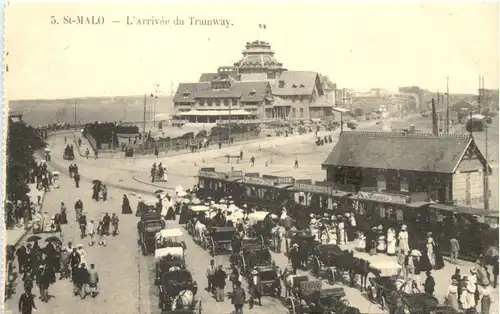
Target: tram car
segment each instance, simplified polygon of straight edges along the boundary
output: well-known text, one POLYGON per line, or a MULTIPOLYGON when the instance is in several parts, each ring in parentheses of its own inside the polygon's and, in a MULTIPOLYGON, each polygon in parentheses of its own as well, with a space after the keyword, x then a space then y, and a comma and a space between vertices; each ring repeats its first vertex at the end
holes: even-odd
POLYGON ((215 256, 223 252, 228 252, 232 251, 232 240, 237 231, 234 227, 229 226, 227 227, 210 227, 205 237, 203 242, 205 250, 209 251, 211 256, 215 256))
POLYGON ((154 252, 156 247, 156 234, 166 226, 165 221, 158 217, 157 213, 156 212, 145 213, 141 216, 141 220, 137 223, 137 227, 139 239, 138 242, 144 255, 150 254, 154 252))

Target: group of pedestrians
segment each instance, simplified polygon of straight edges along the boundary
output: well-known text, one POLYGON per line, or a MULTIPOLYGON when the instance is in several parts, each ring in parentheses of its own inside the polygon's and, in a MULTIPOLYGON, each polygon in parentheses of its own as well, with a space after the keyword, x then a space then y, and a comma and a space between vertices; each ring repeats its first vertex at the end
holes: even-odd
MULTIPOLYGON (((226 294, 225 291, 227 280, 232 284, 232 290, 227 295, 235 309, 234 314, 242 314, 244 305, 248 303, 251 310, 254 305, 254 300, 257 300, 259 305, 262 305, 261 300, 260 283, 253 280, 249 281, 249 289, 250 294, 247 300, 247 295, 244 288, 242 288, 242 282, 245 280, 240 271, 236 266, 233 267, 230 275, 228 276, 224 270, 222 265, 215 265, 215 261, 212 259, 206 273, 208 284, 206 290, 213 294, 216 302, 224 302, 226 294)), ((256 270, 252 270, 251 274, 258 278, 256 270)))

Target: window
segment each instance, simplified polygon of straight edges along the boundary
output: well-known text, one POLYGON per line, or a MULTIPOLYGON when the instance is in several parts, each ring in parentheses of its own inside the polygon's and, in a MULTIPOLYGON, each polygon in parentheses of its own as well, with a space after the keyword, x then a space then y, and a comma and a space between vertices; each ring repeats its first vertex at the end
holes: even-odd
POLYGON ((215 105, 218 106, 222 105, 221 104, 221 100, 220 99, 216 99, 215 101, 215 105))
POLYGON ((399 221, 403 221, 403 210, 401 209, 397 209, 396 212, 396 219, 399 221))
POLYGON ((292 117, 295 118, 296 116, 296 108, 292 108, 292 117))
POLYGON ((213 104, 213 103, 212 99, 208 99, 207 101, 207 105, 210 106, 214 105, 213 104))
POLYGON ((292 87, 293 88, 297 88, 297 85, 293 84, 292 87))
POLYGON ((386 212, 385 208, 382 206, 377 206, 378 208, 380 218, 386 218, 385 214, 386 212))
POLYGON ((299 117, 302 118, 304 117, 304 110, 305 109, 301 108, 299 110, 299 117))
POLYGON ((230 99, 229 101, 229 99, 225 99, 223 100, 224 106, 229 106, 230 99))
POLYGON ((205 99, 199 99, 199 104, 200 106, 204 106, 205 104, 205 99))

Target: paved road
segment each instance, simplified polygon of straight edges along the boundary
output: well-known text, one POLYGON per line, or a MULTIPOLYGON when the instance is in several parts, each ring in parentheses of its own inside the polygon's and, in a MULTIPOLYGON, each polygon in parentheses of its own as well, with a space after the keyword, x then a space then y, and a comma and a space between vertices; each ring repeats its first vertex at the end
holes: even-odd
MULTIPOLYGON (((240 147, 230 147, 210 152, 184 155, 182 159, 177 156, 173 158, 163 158, 157 159, 167 165, 170 175, 166 187, 173 188, 180 184, 187 187, 194 184, 194 176, 200 166, 214 166, 220 171, 226 171, 232 167, 246 171, 280 175, 291 175, 298 179, 309 178, 316 180, 324 179, 324 174, 319 165, 324 159, 335 143, 335 136, 333 137, 334 143, 318 147, 313 144, 314 137, 310 134, 302 136, 267 140, 261 143, 250 144, 244 147, 246 161, 252 154, 257 157, 256 167, 251 167, 248 161, 238 164, 227 164, 227 160, 222 155, 239 153, 240 147), (300 166, 297 170, 292 167, 295 156, 292 152, 309 152, 304 155, 296 153, 300 166), (268 160, 268 167, 264 164, 268 160)), ((76 162, 84 175, 95 177, 105 181, 111 182, 146 191, 153 191, 153 187, 147 184, 142 184, 132 179, 131 175, 140 176, 146 180, 152 160, 123 160, 114 162, 111 167, 108 161, 102 160, 84 159, 77 156, 76 162)), ((202 269, 195 271, 195 278, 203 287, 205 282, 204 270, 207 265, 209 258, 208 254, 202 251, 193 244, 190 239, 186 239, 188 246, 188 266, 193 270, 191 260, 196 259, 196 265, 202 269)), ((346 288, 351 304, 356 305, 364 313, 381 313, 380 308, 367 302, 364 296, 354 289, 346 288)), ((454 265, 448 264, 445 269, 436 272, 435 277, 437 284, 437 296, 442 300, 451 276, 455 269, 454 265)), ((53 155, 53 161, 58 164, 67 167, 69 161, 63 161, 59 152, 53 155)), ((204 307, 210 314, 213 309, 222 310, 220 306, 227 306, 208 302, 204 307)), ((280 267, 284 267, 287 259, 282 255, 272 254, 280 267)), ((461 262, 462 273, 466 275, 472 267, 471 263, 461 262)), ((128 243, 135 243, 135 220, 129 228, 133 228, 132 236, 128 243)), ((51 141, 61 146, 64 138, 56 136, 51 141)), ((149 306, 152 310, 156 307, 156 299, 154 297, 149 306)), ((495 296, 493 309, 498 311, 498 298, 495 296)), ((271 310, 276 305, 271 300, 269 304, 265 303, 271 310)), ((208 296, 201 291, 200 295, 204 300, 208 300, 208 296)), ((146 266, 151 267, 153 261, 147 260, 146 266)), ((88 199, 91 194, 89 189, 88 199)), ((265 311, 266 307, 260 310, 265 311)))

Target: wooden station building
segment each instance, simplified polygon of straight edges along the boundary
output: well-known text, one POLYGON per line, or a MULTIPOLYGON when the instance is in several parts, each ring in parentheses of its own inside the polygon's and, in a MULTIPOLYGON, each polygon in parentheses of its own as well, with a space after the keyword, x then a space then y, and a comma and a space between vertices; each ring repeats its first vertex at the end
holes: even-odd
POLYGON ((348 131, 340 135, 338 142, 322 166, 326 173, 326 181, 335 184, 346 184, 355 186, 357 192, 356 199, 362 203, 369 204, 370 200, 381 203, 407 205, 412 207, 421 204, 434 203, 469 207, 482 205, 485 195, 485 179, 491 170, 471 135, 436 135, 419 133, 407 134, 392 132, 364 132, 348 131))

